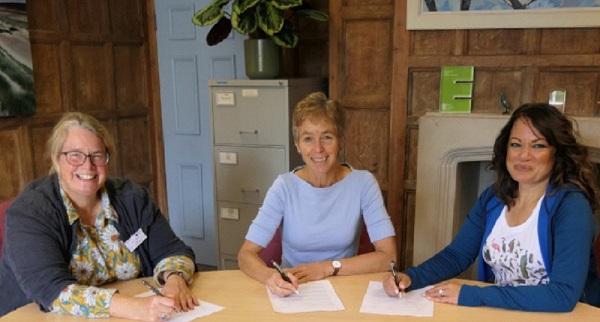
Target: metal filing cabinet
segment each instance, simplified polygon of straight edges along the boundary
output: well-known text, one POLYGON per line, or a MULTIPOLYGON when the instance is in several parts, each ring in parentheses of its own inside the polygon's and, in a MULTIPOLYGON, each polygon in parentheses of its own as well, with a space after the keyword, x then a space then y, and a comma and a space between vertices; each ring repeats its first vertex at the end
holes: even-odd
POLYGON ((238 269, 237 255, 249 227, 263 201, 267 191, 278 175, 289 171, 303 163, 294 145, 291 130, 291 117, 296 103, 311 92, 324 91, 325 79, 317 78, 298 79, 254 80, 213 80, 209 82, 212 114, 216 218, 218 229, 219 269, 238 269))

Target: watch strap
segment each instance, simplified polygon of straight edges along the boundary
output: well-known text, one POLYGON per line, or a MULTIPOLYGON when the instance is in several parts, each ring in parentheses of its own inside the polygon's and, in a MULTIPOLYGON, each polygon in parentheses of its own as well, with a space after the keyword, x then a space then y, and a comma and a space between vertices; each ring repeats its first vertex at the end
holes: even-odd
POLYGON ((337 276, 338 272, 339 272, 339 268, 335 267, 334 266, 334 270, 332 276, 337 276))

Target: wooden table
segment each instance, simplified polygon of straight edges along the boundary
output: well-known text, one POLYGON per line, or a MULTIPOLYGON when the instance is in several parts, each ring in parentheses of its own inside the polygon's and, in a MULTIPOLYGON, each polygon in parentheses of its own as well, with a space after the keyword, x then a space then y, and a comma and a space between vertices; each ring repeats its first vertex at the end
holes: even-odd
MULTIPOLYGON (((240 271, 231 270, 229 271, 214 271, 197 273, 192 284, 193 291, 200 299, 224 307, 224 309, 214 314, 197 319, 197 321, 233 321, 237 322, 248 321, 375 321, 491 321, 514 322, 520 321, 535 322, 574 321, 579 322, 600 321, 600 309, 579 302, 572 313, 538 313, 515 311, 485 307, 467 307, 445 304, 434 304, 434 314, 433 318, 376 315, 359 313, 363 298, 367 289, 369 281, 381 281, 383 273, 349 276, 330 277, 330 281, 345 307, 344 311, 289 314, 280 314, 273 311, 264 285, 248 277, 240 271)), ((16 321, 81 321, 85 319, 66 315, 41 312, 36 304, 29 304, 1 318, 1 322, 16 321)), ((121 293, 133 295, 149 291, 138 280, 110 284, 110 287, 119 289, 121 293)), ((112 318, 97 321, 125 321, 121 319, 112 318)))

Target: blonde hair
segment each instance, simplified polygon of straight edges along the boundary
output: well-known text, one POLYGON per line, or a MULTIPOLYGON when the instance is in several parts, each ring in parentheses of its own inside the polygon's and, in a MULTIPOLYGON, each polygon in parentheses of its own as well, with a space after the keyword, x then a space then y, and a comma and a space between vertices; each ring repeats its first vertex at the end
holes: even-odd
POLYGON ((115 153, 115 146, 113 137, 109 133, 104 125, 101 124, 98 120, 91 116, 80 112, 70 112, 64 114, 62 117, 54 127, 47 142, 47 150, 46 152, 52 164, 50 170, 50 174, 56 172, 54 165, 55 158, 59 158, 64 144, 67 138, 69 129, 75 127, 79 127, 94 133, 104 144, 106 148, 106 152, 112 157, 115 153))
POLYGON ((313 120, 321 118, 327 119, 335 125, 337 133, 336 134, 338 138, 344 137, 345 125, 345 113, 339 102, 327 98, 325 94, 321 92, 315 92, 310 94, 299 102, 295 107, 292 118, 292 134, 295 142, 297 143, 299 139, 299 127, 307 120, 313 120))

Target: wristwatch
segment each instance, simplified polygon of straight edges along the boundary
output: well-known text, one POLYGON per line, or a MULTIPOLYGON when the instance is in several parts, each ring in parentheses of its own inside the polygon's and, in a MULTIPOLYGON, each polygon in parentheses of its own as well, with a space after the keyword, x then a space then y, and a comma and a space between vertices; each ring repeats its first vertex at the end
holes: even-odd
POLYGON ((332 266, 334 269, 332 276, 336 276, 341 268, 342 267, 342 263, 340 261, 336 260, 335 260, 333 261, 332 262, 332 266))

